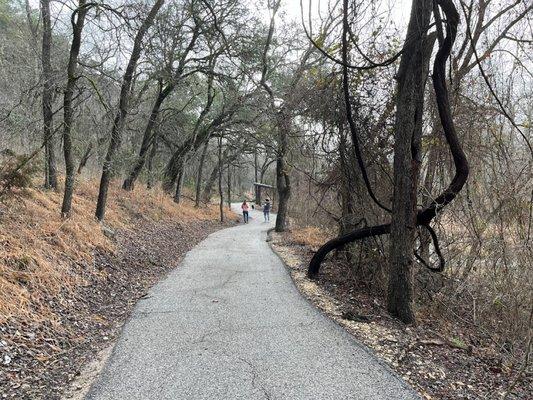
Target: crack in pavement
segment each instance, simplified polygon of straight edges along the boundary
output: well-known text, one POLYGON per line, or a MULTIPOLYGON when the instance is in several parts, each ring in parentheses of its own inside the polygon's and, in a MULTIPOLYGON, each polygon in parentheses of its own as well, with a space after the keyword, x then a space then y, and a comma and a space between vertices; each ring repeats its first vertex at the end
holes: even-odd
POLYGON ((197 340, 195 340, 191 342, 190 343, 194 345, 202 343, 207 342, 207 338, 223 332, 224 330, 222 327, 222 321, 219 319, 217 319, 218 327, 218 329, 213 330, 206 332, 197 340))
POLYGON ((241 356, 242 357, 237 357, 238 360, 249 366, 252 379, 251 383, 252 383, 252 388, 261 390, 266 400, 270 400, 272 399, 271 395, 267 389, 261 384, 257 385, 257 380, 260 380, 257 370, 253 363, 245 358, 241 356))

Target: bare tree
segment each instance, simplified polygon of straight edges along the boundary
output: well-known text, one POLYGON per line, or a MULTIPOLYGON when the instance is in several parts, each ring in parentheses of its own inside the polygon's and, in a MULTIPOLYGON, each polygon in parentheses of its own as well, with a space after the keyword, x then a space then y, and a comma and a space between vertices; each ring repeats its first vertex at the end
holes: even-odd
POLYGON ((57 179, 56 164, 53 135, 53 113, 52 109, 54 89, 52 79, 51 57, 52 37, 52 32, 50 10, 50 0, 41 0, 40 4, 42 23, 42 60, 41 58, 43 83, 42 100, 43 124, 45 148, 45 180, 44 184, 45 188, 57 189, 57 179))
MULTIPOLYGON (((439 47, 433 66, 433 84, 442 128, 455 165, 455 174, 448 187, 422 209, 411 211, 416 205, 416 194, 413 199, 411 185, 415 185, 413 173, 419 167, 415 165, 405 165, 405 160, 398 160, 396 168, 405 167, 410 176, 399 192, 394 194, 396 207, 403 205, 404 208, 394 223, 398 225, 395 229, 406 232, 407 226, 414 231, 417 225, 422 226, 430 232, 440 263, 438 267, 428 267, 437 271, 442 271, 445 265, 435 232, 430 226, 432 219, 445 207, 454 200, 467 181, 469 170, 468 163, 456 133, 449 102, 445 71, 446 63, 455 40, 459 18, 456 8, 451 0, 439 0, 438 5, 445 13, 446 37, 442 31, 443 22, 440 18, 439 10, 435 7, 434 11, 437 22, 437 34, 440 38, 439 47)), ((391 245, 391 255, 400 258, 396 261, 391 260, 391 273, 400 275, 395 277, 389 288, 389 311, 407 323, 414 322, 414 316, 411 309, 410 266, 412 262, 411 256, 414 249, 414 241, 409 236, 405 242, 397 234, 391 239, 401 241, 391 245), (401 265, 393 265, 394 262, 401 262, 401 265)), ((418 91, 424 82, 424 64, 429 52, 426 31, 429 24, 429 13, 425 21, 417 22, 418 14, 413 10, 408 30, 414 31, 413 42, 410 35, 404 46, 404 51, 411 52, 411 56, 416 58, 418 67, 411 71, 411 82, 418 91), (412 80, 416 76, 412 73, 418 69, 418 82, 412 80)), ((321 262, 330 251, 357 240, 391 233, 391 222, 379 225, 361 228, 327 242, 315 254, 310 263, 308 273, 311 278, 318 273, 321 262)), ((404 129, 403 123, 411 124, 409 133, 401 133, 407 136, 396 139, 409 141, 398 157, 407 157, 412 162, 416 162, 417 130, 421 117, 421 100, 416 97, 416 92, 411 88, 406 92, 413 91, 406 100, 410 102, 404 110, 402 105, 397 113, 404 111, 413 119, 408 123, 403 120, 406 116, 397 116, 396 129, 404 129), (413 144, 416 150, 410 154, 413 144)), ((346 66, 348 1, 344 0, 343 46, 344 84, 345 97, 347 92, 346 66)), ((427 12, 425 0, 414 0, 412 9, 427 12)), ((400 68, 400 85, 408 72, 404 63, 400 68)), ((351 120, 350 102, 346 100, 348 119, 351 120)), ((356 136, 353 121, 349 124, 353 136, 356 136)), ((362 171, 365 166, 360 164, 362 171)), ((404 53, 402 58, 407 59, 404 53)))
POLYGON ((424 108, 424 91, 428 70, 429 59, 435 38, 427 35, 432 7, 432 0, 413 0, 410 20, 406 35, 406 40, 397 76, 396 115, 395 125, 393 203, 391 225, 391 234, 390 263, 387 306, 390 313, 407 323, 413 323, 415 319, 411 306, 412 296, 412 275, 413 255, 415 248, 418 183, 421 159, 422 120, 424 108))
MULTIPOLYGON (((200 32, 200 21, 194 16, 194 25, 189 42, 183 50, 182 48, 175 70, 173 64, 175 64, 176 41, 173 37, 173 45, 170 50, 168 70, 172 71, 169 80, 163 85, 162 79, 159 82, 159 87, 157 96, 152 108, 144 133, 138 157, 128 176, 125 180, 122 186, 124 190, 133 190, 134 184, 142 170, 144 166, 147 154, 154 141, 154 127, 162 105, 166 98, 171 95, 179 83, 187 76, 193 73, 195 70, 185 73, 185 69, 190 60, 188 58, 198 39, 200 32)), ((179 32, 173 35, 183 35, 183 33, 179 32)), ((183 23, 182 26, 187 25, 183 23)))
POLYGON ((74 189, 75 169, 71 137, 73 118, 73 98, 76 83, 79 77, 77 76, 78 64, 78 58, 81 46, 81 37, 85 22, 86 15, 88 11, 89 7, 85 0, 79 0, 78 7, 73 13, 71 18, 71 22, 73 30, 73 37, 70 50, 67 68, 67 85, 64 93, 63 110, 64 115, 63 128, 63 145, 65 164, 65 185, 61 213, 65 217, 70 215, 71 211, 73 191, 74 189))
POLYGON ((110 143, 106 154, 101 177, 100 182, 98 199, 95 212, 96 218, 100 221, 104 219, 108 190, 111 177, 113 159, 120 145, 126 116, 128 112, 128 106, 133 76, 137 66, 137 63, 141 55, 143 39, 146 33, 152 24, 159 10, 164 3, 164 0, 157 0, 151 8, 146 18, 141 25, 135 36, 133 48, 124 74, 118 104, 118 109, 112 127, 110 143))
POLYGON ((265 45, 262 55, 262 67, 260 84, 266 92, 268 96, 270 111, 273 115, 274 123, 276 127, 276 183, 278 194, 278 207, 275 228, 277 232, 284 232, 288 227, 288 214, 289 202, 291 194, 291 180, 289 171, 290 167, 287 162, 287 158, 290 150, 289 145, 289 140, 293 122, 292 108, 295 102, 297 102, 294 98, 296 88, 308 66, 307 64, 314 49, 312 44, 309 45, 300 59, 299 63, 288 79, 289 82, 285 91, 279 94, 275 93, 269 81, 273 66, 269 60, 269 55, 275 31, 275 19, 281 5, 281 0, 277 0, 272 4, 271 9, 270 22, 265 45))

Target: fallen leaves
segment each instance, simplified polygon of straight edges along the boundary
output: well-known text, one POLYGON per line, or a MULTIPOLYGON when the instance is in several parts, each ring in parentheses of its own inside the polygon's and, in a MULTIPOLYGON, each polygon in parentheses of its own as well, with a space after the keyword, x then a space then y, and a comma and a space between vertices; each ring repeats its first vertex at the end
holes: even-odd
POLYGON ((271 245, 286 263, 298 289, 318 307, 374 352, 417 390, 424 399, 454 400, 459 399, 470 400, 482 398, 492 399, 505 398, 508 388, 513 387, 507 399, 529 399, 533 390, 532 373, 526 373, 514 384, 515 369, 502 365, 499 352, 492 343, 479 339, 471 342, 469 332, 457 321, 443 321, 437 325, 431 318, 421 320, 418 326, 408 327, 389 317, 381 299, 370 294, 350 279, 351 271, 344 264, 330 261, 323 264, 319 280, 309 280, 306 275, 306 268, 312 254, 311 249, 300 244, 294 245, 290 238, 274 232, 271 245))
POLYGON ((69 273, 79 275, 82 282, 74 293, 62 292, 60 296, 48 295, 42 299, 59 319, 33 323, 29 318, 10 318, 0 325, 0 383, 2 399, 59 399, 61 393, 79 373, 80 366, 89 362, 99 350, 105 347, 117 336, 121 325, 137 301, 149 297, 147 289, 177 264, 179 259, 190 249, 209 234, 222 226, 217 222, 204 221, 181 223, 171 223, 140 221, 135 229, 116 231, 116 254, 104 248, 94 249, 94 259, 86 264, 74 263, 69 273))

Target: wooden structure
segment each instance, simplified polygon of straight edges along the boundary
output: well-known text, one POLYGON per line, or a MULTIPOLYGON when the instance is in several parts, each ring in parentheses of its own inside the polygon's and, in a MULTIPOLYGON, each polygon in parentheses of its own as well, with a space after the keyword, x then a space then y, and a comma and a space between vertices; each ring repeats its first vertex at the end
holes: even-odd
POLYGON ((260 205, 261 205, 261 202, 262 192, 265 191, 267 196, 271 200, 271 204, 274 204, 275 200, 276 189, 275 186, 270 185, 258 182, 253 183, 254 187, 255 199, 255 204, 260 205))

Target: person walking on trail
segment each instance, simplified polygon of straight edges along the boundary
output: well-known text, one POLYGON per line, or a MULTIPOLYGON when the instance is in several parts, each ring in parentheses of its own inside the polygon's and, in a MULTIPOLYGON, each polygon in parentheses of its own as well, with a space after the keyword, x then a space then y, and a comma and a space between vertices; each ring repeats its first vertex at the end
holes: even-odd
POLYGON ((243 214, 244 223, 248 223, 249 219, 249 205, 248 205, 246 200, 244 200, 241 206, 241 207, 243 214))
POLYGON ((268 198, 266 201, 264 205, 263 206, 264 221, 266 222, 269 221, 270 212, 271 208, 271 204, 268 198))

